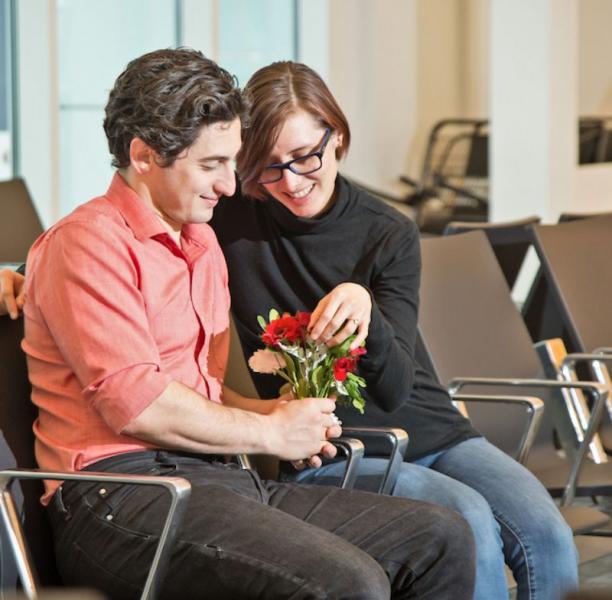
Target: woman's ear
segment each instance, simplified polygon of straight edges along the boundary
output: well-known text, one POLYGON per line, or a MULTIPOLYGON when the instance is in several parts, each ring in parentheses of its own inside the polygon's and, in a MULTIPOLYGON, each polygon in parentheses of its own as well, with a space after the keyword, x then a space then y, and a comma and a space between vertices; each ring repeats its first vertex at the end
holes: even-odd
POLYGON ((140 138, 134 137, 130 143, 130 164, 136 173, 141 174, 148 172, 155 162, 156 155, 154 150, 140 138))
POLYGON ((342 133, 338 133, 336 137, 337 141, 336 144, 336 148, 341 148, 342 146, 343 141, 343 137, 342 133))

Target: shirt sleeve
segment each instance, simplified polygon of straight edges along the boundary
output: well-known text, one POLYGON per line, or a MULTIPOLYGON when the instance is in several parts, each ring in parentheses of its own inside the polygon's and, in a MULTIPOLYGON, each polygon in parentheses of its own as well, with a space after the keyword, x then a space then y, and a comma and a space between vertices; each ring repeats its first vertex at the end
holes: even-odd
POLYGON ((161 371, 161 360, 149 328, 145 302, 138 286, 138 265, 124 233, 112 220, 70 222, 52 231, 43 241, 44 246, 39 253, 40 260, 28 261, 29 301, 34 302, 61 355, 78 380, 85 399, 91 403, 110 427, 118 433, 163 392, 172 380, 170 375, 161 371))
POLYGON ((415 225, 411 221, 408 228, 388 237, 380 262, 370 282, 370 291, 373 301, 370 327, 366 341, 367 353, 360 362, 359 372, 367 381, 366 394, 384 410, 390 412, 398 408, 410 398, 415 378, 415 345, 416 341, 421 264, 419 238, 415 225))

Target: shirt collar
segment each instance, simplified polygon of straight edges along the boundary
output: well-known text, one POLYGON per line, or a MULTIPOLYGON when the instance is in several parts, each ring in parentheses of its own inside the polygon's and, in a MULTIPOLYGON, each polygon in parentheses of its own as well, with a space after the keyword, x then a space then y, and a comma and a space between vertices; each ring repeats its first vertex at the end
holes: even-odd
MULTIPOLYGON (((140 197, 128 184, 120 174, 116 172, 106 193, 106 198, 120 213, 135 236, 140 241, 162 235, 169 235, 160 218, 150 207, 146 205, 140 197)), ((207 247, 210 234, 210 227, 205 224, 187 224, 182 227, 181 235, 196 244, 207 247)))

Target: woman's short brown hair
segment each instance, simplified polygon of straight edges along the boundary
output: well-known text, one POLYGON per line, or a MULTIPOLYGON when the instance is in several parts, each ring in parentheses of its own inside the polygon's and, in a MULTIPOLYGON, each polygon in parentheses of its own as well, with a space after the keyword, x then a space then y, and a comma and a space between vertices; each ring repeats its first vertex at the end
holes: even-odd
POLYGON ((159 154, 161 166, 169 166, 175 161, 179 154, 195 141, 203 126, 223 121, 231 121, 238 117, 242 119, 247 110, 235 77, 204 56, 201 52, 187 48, 157 50, 146 54, 130 62, 115 82, 105 109, 104 127, 114 167, 125 168, 130 164, 130 143, 134 137, 139 137, 159 154))
POLYGON ((266 195, 264 188, 257 181, 261 173, 270 160, 270 156, 284 123, 289 116, 301 108, 320 121, 322 126, 330 128, 342 136, 342 145, 336 149, 336 159, 342 158, 348 149, 350 141, 350 131, 347 119, 325 83, 317 73, 306 65, 289 61, 282 61, 273 63, 259 70, 252 76, 244 89, 244 94, 250 106, 249 125, 243 132, 243 143, 237 158, 237 169, 240 177, 243 193, 262 200, 266 195))

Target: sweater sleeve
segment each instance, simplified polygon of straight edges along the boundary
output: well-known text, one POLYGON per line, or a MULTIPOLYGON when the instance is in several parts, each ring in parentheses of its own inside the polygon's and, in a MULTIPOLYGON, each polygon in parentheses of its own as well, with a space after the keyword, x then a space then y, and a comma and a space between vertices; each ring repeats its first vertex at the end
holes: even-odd
POLYGON ((373 302, 369 333, 366 342, 367 354, 360 363, 360 373, 367 381, 367 396, 384 410, 391 412, 410 399, 415 377, 415 345, 417 329, 418 304, 421 264, 418 232, 414 223, 410 222, 406 228, 402 227, 401 235, 389 236, 379 256, 379 263, 369 282, 373 302))

